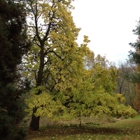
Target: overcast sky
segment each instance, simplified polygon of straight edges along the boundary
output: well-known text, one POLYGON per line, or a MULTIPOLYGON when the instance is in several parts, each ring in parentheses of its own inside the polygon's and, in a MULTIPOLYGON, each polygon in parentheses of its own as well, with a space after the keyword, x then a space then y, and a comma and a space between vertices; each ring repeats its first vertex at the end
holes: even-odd
POLYGON ((75 9, 72 14, 76 26, 82 28, 80 32, 78 42, 82 44, 83 36, 83 35, 87 35, 91 41, 89 44, 89 48, 97 55, 97 54, 106 55, 106 58, 112 61, 116 62, 121 61, 125 61, 128 57, 129 51, 133 48, 128 44, 131 42, 135 42, 137 36, 133 34, 132 30, 135 29, 136 26, 140 16, 140 0, 76 0, 73 4, 75 8, 75 9))

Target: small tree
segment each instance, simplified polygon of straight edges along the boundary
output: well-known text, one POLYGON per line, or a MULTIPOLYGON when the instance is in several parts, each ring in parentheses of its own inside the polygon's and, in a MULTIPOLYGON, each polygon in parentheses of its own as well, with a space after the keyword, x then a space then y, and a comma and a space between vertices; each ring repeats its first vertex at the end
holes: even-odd
POLYGON ((67 111, 71 117, 72 118, 78 118, 79 120, 79 124, 81 127, 82 123, 82 117, 88 117, 93 116, 91 117, 98 116, 102 116, 104 115, 116 117, 122 117, 122 116, 127 118, 130 117, 134 117, 137 113, 136 111, 129 106, 125 106, 124 103, 125 98, 121 94, 117 94, 115 93, 115 89, 117 84, 118 72, 117 68, 114 67, 110 65, 110 64, 105 58, 100 56, 94 57, 93 52, 91 52, 84 56, 85 60, 84 64, 85 68, 81 71, 83 72, 81 78, 81 80, 76 84, 72 86, 74 87, 70 90, 68 90, 68 93, 65 91, 68 94, 63 94, 59 97, 62 104, 66 106, 67 111))

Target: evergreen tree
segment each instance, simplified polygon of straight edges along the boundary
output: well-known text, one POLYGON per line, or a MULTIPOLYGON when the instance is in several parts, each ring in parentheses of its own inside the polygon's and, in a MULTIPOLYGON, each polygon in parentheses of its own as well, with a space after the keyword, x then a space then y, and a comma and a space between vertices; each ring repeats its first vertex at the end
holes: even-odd
POLYGON ((23 4, 17 3, 18 2, 14 3, 12 0, 10 1, 4 0, 0 0, 0 63, 1 61, 0 68, 0 139, 8 140, 21 139, 22 139, 22 135, 21 138, 19 132, 21 132, 18 127, 18 125, 20 122, 23 116, 23 112, 21 103, 20 98, 22 94, 21 90, 16 87, 16 82, 18 78, 17 69, 17 65, 21 63, 21 59, 23 54, 27 51, 29 44, 28 46, 28 41, 26 35, 25 24, 26 19, 25 21, 26 14, 24 9, 23 4))
POLYGON ((130 44, 134 49, 134 51, 130 51, 130 56, 131 62, 133 62, 137 64, 140 64, 140 22, 139 20, 137 27, 136 25, 136 29, 133 30, 134 34, 138 36, 138 38, 135 43, 130 43, 130 44))
POLYGON ((133 30, 134 34, 138 36, 138 37, 135 43, 130 43, 130 44, 134 49, 134 51, 130 51, 130 59, 132 63, 136 64, 136 70, 134 74, 132 76, 132 80, 136 85, 135 89, 136 95, 135 99, 134 100, 134 106, 137 111, 140 111, 140 106, 139 108, 140 100, 140 91, 139 93, 140 85, 140 20, 137 25, 135 30, 133 30))

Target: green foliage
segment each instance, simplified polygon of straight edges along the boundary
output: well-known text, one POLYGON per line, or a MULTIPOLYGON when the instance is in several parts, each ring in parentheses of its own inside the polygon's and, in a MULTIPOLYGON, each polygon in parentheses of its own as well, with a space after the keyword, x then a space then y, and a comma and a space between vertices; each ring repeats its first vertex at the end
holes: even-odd
POLYGON ((134 43, 130 43, 130 44, 135 50, 134 51, 130 51, 130 58, 131 62, 133 62, 137 64, 140 64, 140 53, 139 55, 140 49, 140 42, 139 41, 140 37, 139 39, 140 31, 140 21, 138 21, 138 23, 136 27, 137 28, 133 30, 134 34, 138 36, 138 38, 136 42, 134 43))
POLYGON ((18 88, 17 90, 13 84, 10 84, 4 87, 6 88, 4 90, 3 87, 0 87, 2 92, 2 88, 3 90, 2 95, 4 96, 0 97, 1 100, 0 105, 0 138, 3 139, 11 139, 15 140, 18 138, 16 137, 21 137, 21 139, 25 139, 24 138, 26 134, 21 136, 19 130, 20 132, 20 127, 18 126, 25 115, 24 110, 24 100, 23 100, 19 97, 23 91, 20 91, 18 88))
POLYGON ((115 116, 119 118, 122 117, 128 118, 132 118, 136 116, 137 114, 137 113, 131 106, 127 106, 126 108, 126 106, 122 104, 117 104, 119 105, 116 105, 113 111, 114 115, 115 116))
POLYGON ((140 91, 139 93, 140 85, 139 87, 140 81, 140 74, 139 76, 140 68, 140 22, 139 20, 135 30, 133 30, 134 34, 137 35, 137 39, 135 43, 130 43, 130 44, 134 49, 134 51, 130 51, 130 59, 132 63, 136 64, 136 68, 135 73, 131 76, 131 80, 135 83, 136 87, 135 88, 136 96, 133 103, 136 110, 139 111, 139 106, 140 100, 139 102, 140 95, 140 91))
POLYGON ((115 67, 111 66, 110 65, 108 61, 107 59, 106 61, 106 58, 99 55, 95 58, 95 60, 93 68, 94 69, 93 80, 96 88, 95 89, 95 90, 101 87, 102 85, 102 87, 105 91, 106 92, 111 93, 115 90, 116 86, 117 82, 116 84, 116 80, 118 77, 118 71, 115 67))
POLYGON ((29 46, 28 40, 26 34, 25 23, 26 25, 25 18, 26 14, 23 3, 17 3, 19 2, 14 3, 14 1, 1 0, 0 3, 0 63, 1 61, 0 70, 0 139, 3 140, 8 140, 10 139, 15 140, 20 139, 24 139, 24 135, 22 135, 21 138, 17 138, 21 136, 19 132, 20 131, 19 124, 22 119, 24 116, 24 108, 23 110, 24 103, 22 99, 21 100, 21 96, 24 92, 20 89, 19 89, 17 84, 19 79, 18 80, 19 76, 17 73, 17 67, 21 62, 22 55, 28 50, 28 46, 29 46))

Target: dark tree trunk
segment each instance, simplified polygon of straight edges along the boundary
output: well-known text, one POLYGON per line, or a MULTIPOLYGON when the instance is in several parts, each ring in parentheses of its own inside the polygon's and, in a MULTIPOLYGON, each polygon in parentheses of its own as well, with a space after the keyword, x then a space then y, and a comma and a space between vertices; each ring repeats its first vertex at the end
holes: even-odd
POLYGON ((80 120, 79 127, 83 126, 82 125, 81 115, 81 111, 79 114, 79 122, 80 120))
POLYGON ((37 117, 34 115, 32 115, 32 117, 30 125, 30 130, 37 131, 39 130, 39 123, 40 117, 41 116, 37 117))
MULTIPOLYGON (((37 78, 37 83, 36 87, 43 85, 42 84, 43 75, 44 63, 44 43, 41 47, 40 56, 40 65, 37 78)), ((34 109, 33 107, 33 112, 30 125, 29 128, 30 126, 30 130, 36 131, 40 130, 39 129, 40 116, 37 117, 33 114, 36 113, 37 109, 36 106, 34 109)), ((42 94, 41 93, 40 89, 37 94, 36 92, 36 95, 42 94)))
POLYGON ((35 108, 34 107, 33 112, 30 125, 30 130, 37 131, 39 130, 39 126, 40 116, 37 117, 33 114, 36 112, 37 108, 35 108))

